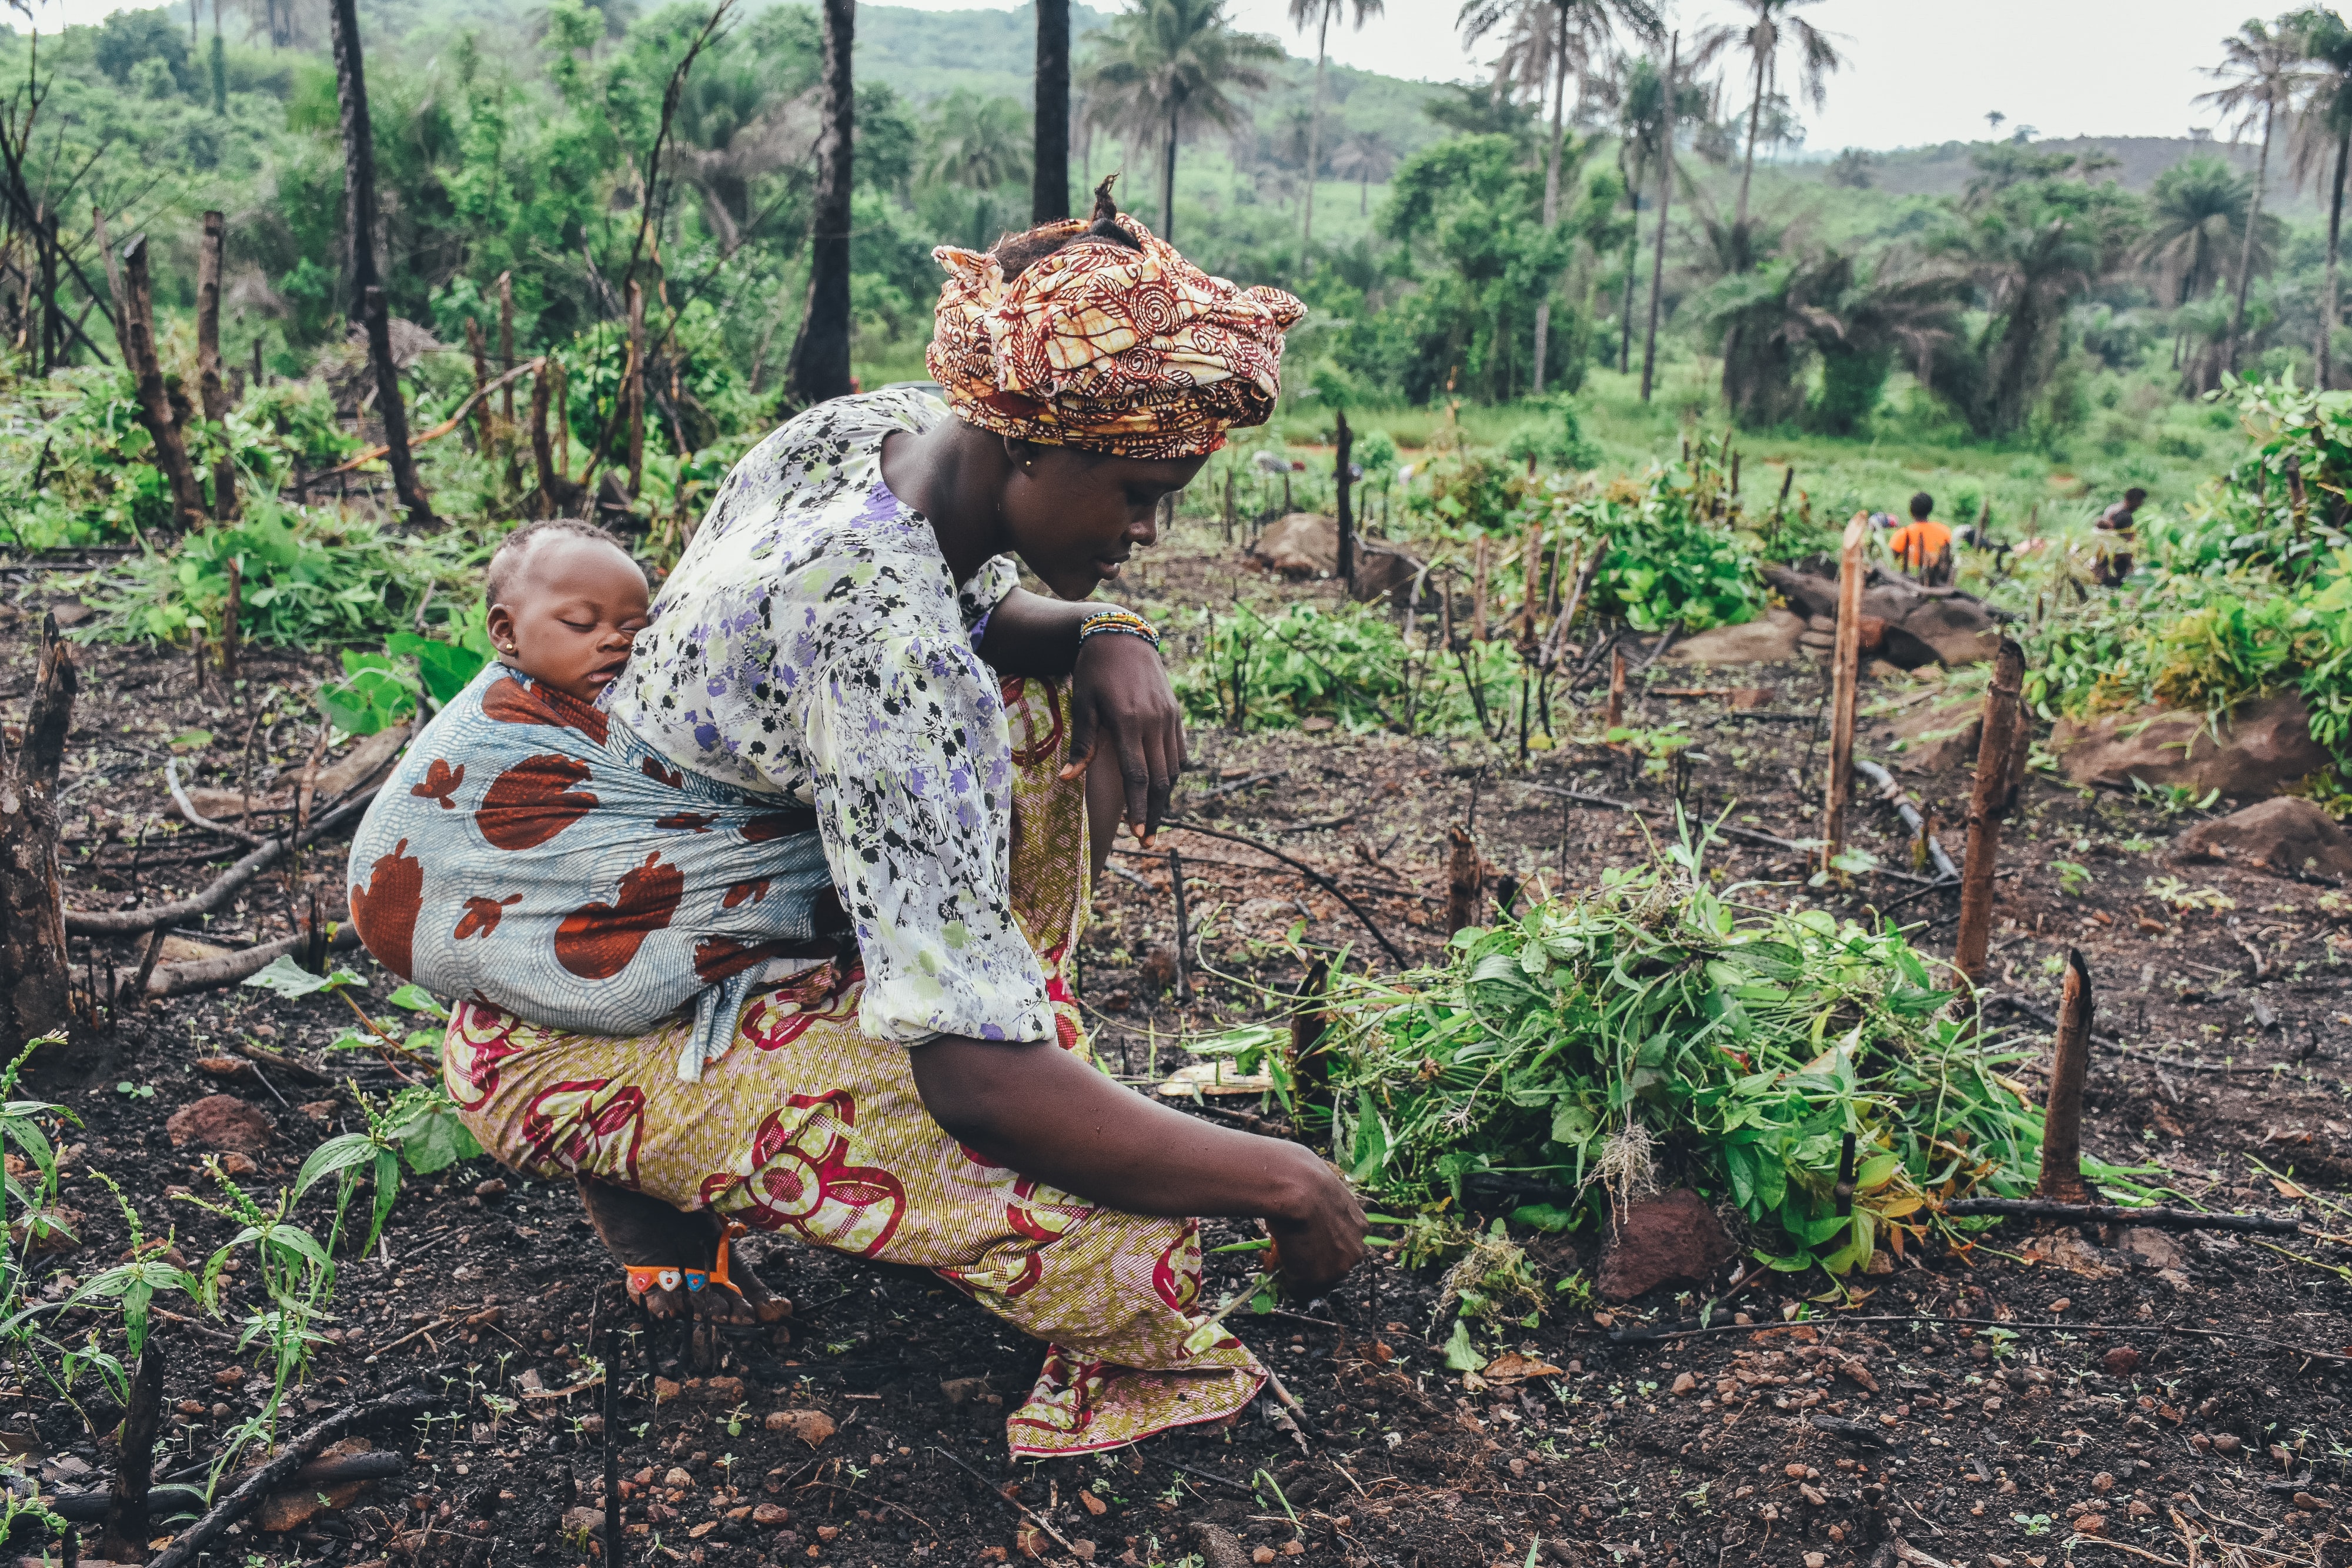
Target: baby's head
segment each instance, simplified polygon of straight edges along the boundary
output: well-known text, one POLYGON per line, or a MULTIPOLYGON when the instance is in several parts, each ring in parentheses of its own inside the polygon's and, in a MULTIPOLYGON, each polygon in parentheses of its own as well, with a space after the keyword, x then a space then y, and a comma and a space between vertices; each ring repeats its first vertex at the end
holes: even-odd
POLYGON ((627 659, 635 634, 648 623, 649 584, 642 569, 610 534, 575 519, 554 519, 530 524, 509 536, 491 558, 488 570, 488 632, 502 661, 539 683, 592 704, 614 680, 627 659))

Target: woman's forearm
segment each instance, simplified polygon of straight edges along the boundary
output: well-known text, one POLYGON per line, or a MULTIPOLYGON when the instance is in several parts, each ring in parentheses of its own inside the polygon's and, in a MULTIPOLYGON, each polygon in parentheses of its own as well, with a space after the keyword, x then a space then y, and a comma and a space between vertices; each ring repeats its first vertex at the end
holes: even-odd
POLYGON ((1094 601, 1063 601, 1015 587, 993 608, 979 653, 990 666, 1005 674, 1053 677, 1067 676, 1075 666, 1078 647, 1077 627, 1087 615, 1105 607, 1094 601))
POLYGON ((1054 1043, 1004 1043, 946 1036, 912 1051, 914 1075, 923 1103, 945 1131, 986 1158, 1095 1202, 1139 1214, 1297 1218, 1311 1206, 1305 1189, 1322 1163, 1297 1145, 1223 1129, 1154 1103, 1113 1081, 1054 1043))

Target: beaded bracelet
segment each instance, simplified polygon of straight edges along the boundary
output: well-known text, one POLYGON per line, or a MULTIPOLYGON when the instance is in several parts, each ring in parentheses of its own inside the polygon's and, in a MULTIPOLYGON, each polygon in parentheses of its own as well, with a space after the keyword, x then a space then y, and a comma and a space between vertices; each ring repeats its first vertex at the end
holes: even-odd
POLYGON ((1102 633, 1113 633, 1135 636, 1150 642, 1156 652, 1160 646, 1160 636, 1151 623, 1131 611, 1118 607, 1108 607, 1088 614, 1079 622, 1078 634, 1081 644, 1089 637, 1102 633))

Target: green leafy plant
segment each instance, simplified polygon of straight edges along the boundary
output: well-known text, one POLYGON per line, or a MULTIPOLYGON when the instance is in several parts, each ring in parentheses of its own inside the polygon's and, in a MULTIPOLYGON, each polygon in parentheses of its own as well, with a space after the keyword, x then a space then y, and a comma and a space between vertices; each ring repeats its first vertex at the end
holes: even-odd
POLYGON ((401 631, 386 638, 382 653, 342 652, 343 680, 322 685, 316 697, 320 710, 337 728, 354 736, 373 735, 407 719, 416 711, 421 695, 438 706, 446 704, 464 689, 494 655, 486 629, 485 610, 478 603, 461 613, 451 628, 455 638, 446 641, 401 631))

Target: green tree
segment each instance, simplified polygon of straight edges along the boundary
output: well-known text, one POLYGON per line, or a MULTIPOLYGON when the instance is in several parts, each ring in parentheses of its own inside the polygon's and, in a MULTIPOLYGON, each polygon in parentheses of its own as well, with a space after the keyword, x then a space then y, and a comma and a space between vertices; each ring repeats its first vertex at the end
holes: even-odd
POLYGON ((1366 130, 1352 131, 1333 152, 1331 160, 1334 171, 1344 178, 1356 178, 1360 184, 1360 215, 1369 214, 1369 185, 1375 181, 1385 181, 1395 167, 1396 154, 1388 138, 1377 131, 1366 130))
POLYGON ((2333 387, 2333 335, 2341 317, 2338 292, 2339 257, 2347 160, 2352 160, 2352 31, 2333 10, 2312 9, 2292 19, 2304 39, 2309 68, 2306 100, 2296 120, 2290 158, 2298 185, 2324 162, 2332 168, 2321 317, 2316 346, 2316 385, 2324 391, 2333 387))
POLYGON ((1301 248, 1311 246, 1314 189, 1320 166, 1320 121, 1324 100, 1328 28, 1332 22, 1351 12, 1353 27, 1360 32, 1370 18, 1384 14, 1384 0, 1289 0, 1288 17, 1294 26, 1303 31, 1311 25, 1316 29, 1318 47, 1306 152, 1306 186, 1302 209, 1301 248))
POLYGON ((1735 225, 1740 230, 1747 228, 1754 156, 1768 93, 1776 89, 1782 53, 1793 50, 1799 87, 1817 110, 1826 105, 1826 78, 1843 65, 1831 37, 1797 14, 1798 7, 1818 4, 1820 0, 1738 0, 1750 16, 1742 22, 1717 25, 1700 33, 1697 56, 1704 61, 1725 48, 1735 48, 1748 57, 1752 87, 1735 225))
POLYGON ((2252 199, 2246 211, 2227 358, 2229 369, 2235 370, 2238 336, 2242 326, 2252 267, 2255 219, 2263 205, 2273 133, 2281 115, 2291 111, 2305 80, 2305 38, 2291 18, 2273 26, 2252 18, 2223 42, 2223 59, 2209 73, 2225 84, 2196 100, 2214 106, 2242 133, 2260 125, 2261 140, 2252 199))
POLYGON ((1022 154, 1024 144, 1032 141, 1027 111, 1016 100, 1004 97, 984 98, 968 89, 958 89, 939 101, 927 130, 919 176, 924 183, 970 192, 973 198, 972 246, 983 250, 991 242, 992 204, 1001 187, 1026 178, 1030 170, 1022 154))
POLYGON ((1231 131, 1243 120, 1242 108, 1234 94, 1259 91, 1271 83, 1266 70, 1285 58, 1281 47, 1271 39, 1238 31, 1225 12, 1223 0, 1138 0, 1135 8, 1119 16, 1089 40, 1090 56, 1081 73, 1089 119, 1132 146, 1160 145, 1160 235, 1171 242, 1178 150, 1188 129, 1207 125, 1231 131))
POLYGON ((2158 268, 2168 305, 2177 305, 2205 296, 2227 275, 2229 250, 2242 230, 2254 235, 2251 270, 2269 272, 2282 225, 2267 214, 2251 224, 2247 222, 2253 181, 2232 172, 2218 159, 2196 158, 2174 166, 2158 177, 2149 193, 2149 227, 2138 251, 2141 260, 2158 268))

